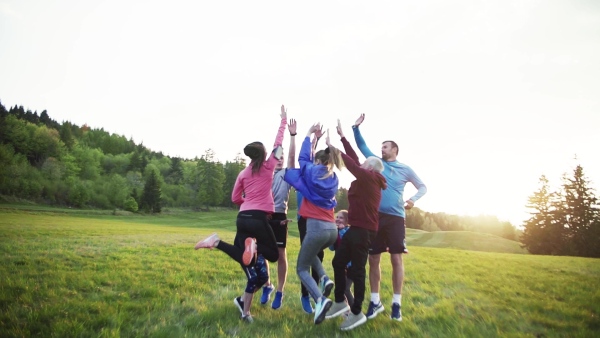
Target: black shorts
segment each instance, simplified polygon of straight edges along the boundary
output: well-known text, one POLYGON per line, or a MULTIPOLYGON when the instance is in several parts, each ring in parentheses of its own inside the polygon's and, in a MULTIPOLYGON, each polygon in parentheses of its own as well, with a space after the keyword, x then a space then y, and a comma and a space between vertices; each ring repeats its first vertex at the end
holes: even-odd
POLYGON ((287 215, 283 213, 273 213, 270 221, 269 222, 275 236, 277 244, 277 247, 282 248, 286 248, 288 233, 288 228, 287 224, 282 226, 280 222, 287 219, 287 215))
POLYGON ((388 252, 391 254, 400 254, 404 252, 405 248, 405 236, 406 232, 405 225, 405 220, 403 217, 380 213, 379 214, 379 225, 376 237, 372 242, 369 250, 369 254, 374 255, 388 252))

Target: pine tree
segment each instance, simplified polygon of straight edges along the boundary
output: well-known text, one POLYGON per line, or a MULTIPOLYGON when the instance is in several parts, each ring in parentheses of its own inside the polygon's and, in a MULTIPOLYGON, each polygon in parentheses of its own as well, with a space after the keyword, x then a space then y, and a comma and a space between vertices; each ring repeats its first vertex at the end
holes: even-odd
POLYGON ((69 122, 64 122, 62 126, 60 128, 60 138, 63 142, 69 151, 73 148, 75 142, 74 138, 72 134, 72 124, 69 122))
POLYGON ((533 195, 529 197, 527 207, 530 211, 531 216, 524 224, 524 231, 521 237, 522 246, 528 250, 531 254, 561 254, 564 249, 564 228, 559 218, 557 213, 556 194, 550 191, 549 182, 543 174, 539 180, 540 188, 533 195))
POLYGON ((211 205, 213 206, 222 203, 224 196, 223 185, 225 181, 225 173, 223 165, 219 162, 215 161, 213 152, 210 148, 199 160, 196 169, 195 185, 197 188, 196 202, 199 206, 203 205, 208 209, 211 205))
POLYGON ((161 189, 160 182, 158 178, 158 175, 153 169, 148 176, 144 188, 142 195, 142 208, 147 211, 154 213, 161 213, 161 189))
POLYGON ((173 157, 171 160, 171 165, 168 176, 167 177, 169 183, 177 185, 182 183, 184 174, 182 162, 182 159, 178 157, 173 157))
POLYGON ((231 199, 231 195, 238 175, 246 166, 245 160, 241 157, 242 156, 238 153, 234 161, 232 162, 227 161, 224 166, 224 170, 225 178, 223 185, 223 189, 224 193, 222 205, 228 207, 235 207, 231 199))
POLYGON ((563 196, 561 212, 565 223, 567 245, 564 254, 580 256, 594 257, 593 253, 598 251, 597 248, 600 244, 598 236, 598 228, 599 212, 597 206, 597 199, 594 194, 593 190, 590 186, 581 166, 577 165, 573 172, 573 177, 563 176, 563 196))

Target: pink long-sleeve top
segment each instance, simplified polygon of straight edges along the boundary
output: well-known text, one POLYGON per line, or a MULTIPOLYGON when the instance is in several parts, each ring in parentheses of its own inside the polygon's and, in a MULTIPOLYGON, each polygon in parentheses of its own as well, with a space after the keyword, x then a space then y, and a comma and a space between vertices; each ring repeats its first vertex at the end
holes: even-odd
MULTIPOLYGON (((249 165, 240 172, 236 180, 232 193, 232 202, 240 206, 240 211, 251 210, 258 210, 270 213, 274 213, 274 201, 272 193, 273 174, 278 160, 272 151, 270 155, 263 164, 258 173, 253 174, 251 164, 249 165)), ((274 148, 282 145, 285 130, 287 122, 285 118, 282 118, 274 144, 274 148)))

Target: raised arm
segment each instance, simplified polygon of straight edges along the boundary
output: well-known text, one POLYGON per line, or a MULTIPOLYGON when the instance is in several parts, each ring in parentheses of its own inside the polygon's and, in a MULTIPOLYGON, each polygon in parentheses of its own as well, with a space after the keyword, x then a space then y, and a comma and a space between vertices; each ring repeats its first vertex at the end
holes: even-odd
POLYGON ((352 128, 353 128, 354 138, 355 136, 355 141, 358 147, 362 154, 366 157, 372 156, 376 156, 366 145, 366 144, 360 132, 359 128, 360 124, 364 121, 365 115, 366 114, 361 114, 359 118, 356 121, 352 128))
MULTIPOLYGON (((340 151, 330 143, 329 132, 327 132, 326 143, 331 152, 335 150, 339 152, 346 167, 357 179, 367 175, 367 170, 361 167, 357 157, 355 161, 355 159, 345 153, 340 151)), ((346 147, 346 143, 349 147, 349 144, 343 135, 339 126, 339 119, 338 122, 338 134, 342 137, 342 141, 344 144, 345 149, 346 147)), ((356 155, 350 146, 350 149, 356 158, 356 155)))
POLYGON ((321 130, 322 127, 318 122, 310 127, 304 140, 302 144, 298 160, 299 160, 301 166, 303 166, 303 162, 312 162, 312 144, 310 140, 310 136, 318 130, 321 130))
MULTIPOLYGON (((360 165, 360 163, 357 155, 352 147, 345 137, 342 129, 340 120, 338 119, 337 121, 338 123, 336 128, 337 132, 341 139, 345 152, 356 164, 360 165)), ((347 162, 346 165, 348 165, 347 162)))
POLYGON ((290 119, 289 122, 288 126, 288 130, 290 134, 290 143, 288 153, 288 157, 287 168, 294 168, 295 166, 295 137, 297 133, 297 131, 296 127, 297 127, 295 119, 290 119))
POLYGON ((282 104, 281 109, 281 121, 276 138, 273 150, 270 156, 268 157, 267 162, 269 163, 269 167, 274 169, 276 164, 279 160, 281 158, 283 149, 282 144, 284 132, 287 124, 287 113, 284 106, 282 104))
POLYGON ((312 148, 313 154, 316 149, 317 146, 320 139, 323 135, 323 127, 321 124, 320 127, 316 129, 315 128, 314 135, 312 141, 312 148))
POLYGON ((281 121, 273 148, 277 148, 278 146, 282 146, 283 139, 284 135, 284 133, 287 123, 287 112, 283 104, 281 107, 281 114, 280 112, 281 121))

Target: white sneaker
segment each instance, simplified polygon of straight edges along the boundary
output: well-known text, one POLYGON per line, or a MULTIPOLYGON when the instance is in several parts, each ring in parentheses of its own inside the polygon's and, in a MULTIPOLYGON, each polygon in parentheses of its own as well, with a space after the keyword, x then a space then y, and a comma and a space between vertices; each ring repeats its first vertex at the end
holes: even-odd
POLYGON ((344 302, 335 302, 326 313, 326 319, 330 319, 346 313, 351 310, 350 309, 350 308, 346 301, 342 301, 344 302))
POLYGON ((210 235, 210 236, 203 240, 198 242, 195 246, 195 250, 197 250, 201 248, 206 248, 213 249, 217 245, 220 240, 216 232, 210 235))
POLYGON ((367 318, 362 312, 357 315, 354 314, 350 312, 341 326, 340 329, 345 331, 346 330, 350 330, 360 325, 364 324, 367 320, 367 318))

